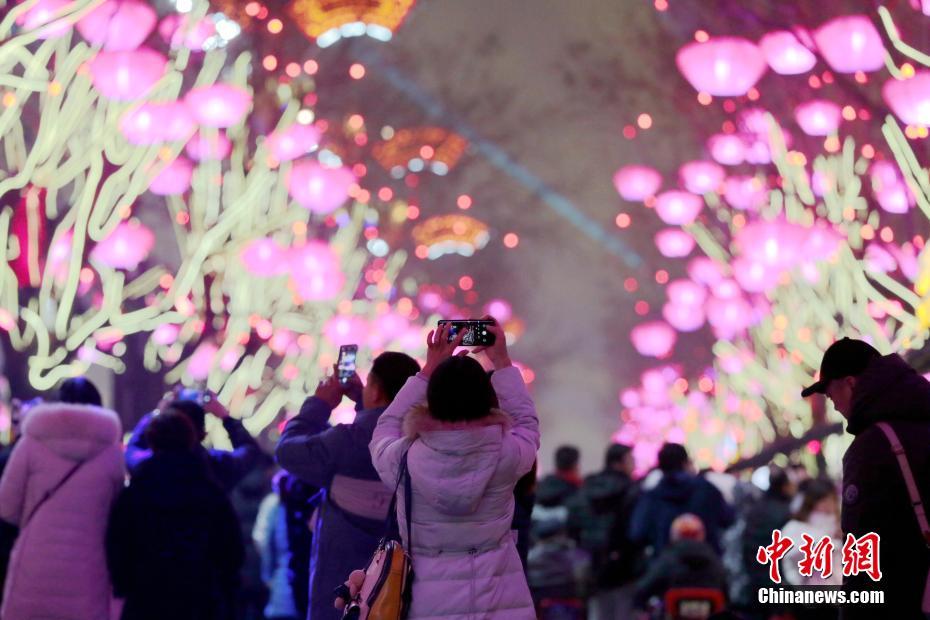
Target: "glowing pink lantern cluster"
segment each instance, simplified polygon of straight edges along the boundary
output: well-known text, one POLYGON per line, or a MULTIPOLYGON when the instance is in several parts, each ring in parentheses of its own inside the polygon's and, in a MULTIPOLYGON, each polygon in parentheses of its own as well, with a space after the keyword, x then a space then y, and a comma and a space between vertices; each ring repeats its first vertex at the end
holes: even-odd
POLYGON ((883 68, 886 54, 881 37, 870 19, 862 14, 834 18, 821 26, 813 35, 818 49, 832 69, 840 73, 871 72, 883 68))
POLYGON ((148 102, 126 112, 120 120, 120 130, 130 143, 136 145, 150 145, 189 139, 195 129, 195 123, 187 107, 181 102, 175 101, 167 102, 148 102))
POLYGON ((182 194, 188 190, 190 186, 193 174, 193 164, 182 156, 177 158, 164 167, 152 180, 149 185, 149 191, 157 195, 167 196, 168 195, 178 195, 182 194))
POLYGON ((659 231, 655 236, 655 242, 657 247, 662 255, 669 258, 681 258, 689 255, 693 249, 695 244, 694 240, 688 233, 676 228, 668 228, 659 231))
POLYGON ((920 71, 908 80, 889 79, 882 88, 882 94, 885 101, 900 120, 905 123, 920 126, 930 126, 930 71, 920 71))
POLYGON ((290 161, 298 158, 314 150, 318 147, 321 135, 320 131, 312 125, 307 125, 296 123, 283 130, 277 131, 268 136, 266 144, 273 157, 279 162, 290 161))
POLYGON ((301 299, 305 301, 320 301, 333 299, 340 293, 346 279, 341 270, 339 258, 327 243, 316 241, 312 241, 301 247, 292 248, 289 254, 289 264, 292 287, 301 299))
POLYGON ((106 237, 96 244, 90 255, 91 259, 102 264, 114 269, 133 270, 148 256, 154 246, 155 237, 151 230, 136 222, 122 222, 106 237))
POLYGON ((665 358, 671 353, 677 339, 675 330, 662 321, 654 321, 638 325, 631 330, 630 334, 631 340, 635 348, 641 355, 659 358, 665 358))
POLYGON ((348 199, 350 188, 357 181, 351 171, 344 167, 334 168, 325 168, 315 161, 300 161, 293 166, 288 177, 288 189, 291 196, 303 207, 313 212, 326 215, 339 207, 348 199))
POLYGON ((759 46, 767 62, 774 72, 783 75, 795 75, 805 73, 814 67, 816 63, 816 56, 789 31, 774 31, 763 36, 759 42, 759 46))
POLYGON ((249 273, 261 277, 274 277, 288 272, 288 266, 286 249, 282 247, 273 239, 265 237, 251 241, 241 252, 240 259, 245 268, 249 273))
POLYGON ((244 89, 233 85, 220 83, 193 89, 185 95, 185 101, 195 119, 203 126, 217 128, 228 128, 238 124, 244 119, 252 104, 252 95, 244 89))
POLYGON ((141 48, 132 51, 100 52, 89 64, 92 84, 105 98, 121 101, 130 101, 143 97, 165 74, 167 63, 165 56, 149 48, 141 48))
POLYGON ((812 136, 828 136, 836 133, 842 120, 842 114, 840 106, 832 102, 824 100, 812 100, 799 105, 795 108, 795 117, 803 132, 812 136))
POLYGON ((683 191, 674 190, 664 192, 656 196, 655 210, 660 219, 667 224, 674 225, 687 225, 693 223, 703 208, 705 202, 699 195, 683 191))
POLYGON ((708 286, 714 286, 725 278, 724 268, 711 258, 704 256, 699 256, 690 260, 687 266, 688 275, 695 282, 708 286))
POLYGON ((665 319, 672 327, 681 332, 692 332, 700 328, 706 322, 703 306, 707 297, 706 288, 690 280, 677 280, 670 283, 666 290, 669 302, 664 305, 662 312, 665 319))
POLYGON ((616 189, 623 199, 629 201, 641 201, 656 194, 662 183, 662 177, 655 169, 644 166, 632 165, 620 168, 614 175, 613 180, 616 189))
POLYGON ((682 183, 689 192, 700 195, 717 190, 725 178, 725 172, 723 168, 714 162, 706 161, 691 161, 682 165, 679 170, 679 175, 682 183))
POLYGON ((93 45, 99 46, 106 51, 130 51, 139 47, 154 29, 157 19, 157 13, 148 4, 139 0, 107 0, 77 22, 76 27, 84 39, 93 45))
POLYGON ((697 91, 707 93, 714 96, 743 96, 753 87, 766 71, 767 66, 763 54, 755 44, 748 40, 737 37, 718 37, 702 43, 691 43, 680 49, 676 56, 676 63, 682 74, 697 91))

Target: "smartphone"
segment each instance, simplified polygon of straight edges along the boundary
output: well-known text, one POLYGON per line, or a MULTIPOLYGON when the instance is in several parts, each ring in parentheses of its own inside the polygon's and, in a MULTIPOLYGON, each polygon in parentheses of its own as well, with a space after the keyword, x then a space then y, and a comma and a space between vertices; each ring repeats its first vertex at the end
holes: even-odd
POLYGON ((488 326, 494 325, 494 321, 484 320, 441 320, 437 323, 441 329, 446 324, 450 324, 449 337, 449 342, 455 339, 461 330, 466 330, 462 343, 463 346, 489 346, 495 343, 495 336, 492 332, 488 330, 488 326))
POLYGON ((339 356, 337 362, 337 369, 339 382, 345 385, 356 371, 356 362, 358 345, 341 345, 339 352, 339 356))

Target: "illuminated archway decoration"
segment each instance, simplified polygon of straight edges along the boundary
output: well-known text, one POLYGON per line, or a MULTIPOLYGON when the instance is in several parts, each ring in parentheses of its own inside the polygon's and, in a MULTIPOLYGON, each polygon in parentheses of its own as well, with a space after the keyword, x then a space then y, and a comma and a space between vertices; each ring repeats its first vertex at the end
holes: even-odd
POLYGON ((398 130, 390 139, 377 143, 372 150, 373 156, 387 171, 401 175, 407 170, 418 172, 428 169, 439 175, 444 175, 456 166, 468 145, 468 141, 458 134, 439 127, 418 127, 398 130))
POLYGON ((489 239, 489 234, 487 225, 473 218, 463 215, 454 214, 429 218, 414 228, 412 232, 413 238, 418 245, 428 247, 426 258, 433 260, 447 254, 459 254, 466 257, 471 256, 477 251, 485 247, 489 239))
POLYGON ((305 34, 316 41, 317 45, 325 48, 344 38, 366 35, 381 41, 389 41, 414 4, 415 0, 295 0, 286 10, 305 34))

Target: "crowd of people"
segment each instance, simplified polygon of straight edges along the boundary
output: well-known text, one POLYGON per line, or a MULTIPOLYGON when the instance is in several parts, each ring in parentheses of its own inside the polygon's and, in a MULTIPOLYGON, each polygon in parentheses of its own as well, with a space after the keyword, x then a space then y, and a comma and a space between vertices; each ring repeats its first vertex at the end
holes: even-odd
POLYGON ((339 620, 337 593, 353 571, 364 569, 390 528, 395 527, 415 569, 407 618, 555 619, 724 618, 871 618, 882 612, 905 620, 923 618, 930 601, 930 533, 920 500, 930 489, 930 384, 895 354, 883 356, 865 342, 842 339, 825 352, 819 380, 802 394, 824 393, 847 420, 852 439, 840 482, 809 473, 802 465, 766 466, 767 480, 696 470, 684 445, 665 443, 652 470, 638 472, 630 445, 609 445, 600 471, 583 477, 579 448, 565 445, 554 452, 554 473, 538 478, 539 427, 535 406, 518 369, 511 364, 502 328, 492 323, 493 344, 468 351, 444 326, 430 333, 424 366, 403 352, 384 352, 375 359, 366 378, 327 376, 284 428, 275 450, 276 467, 241 423, 210 392, 174 388, 125 438, 118 414, 103 407, 100 393, 86 377, 65 380, 53 400, 29 402, 16 409, 16 442, 0 451, 0 571, 4 582, 0 619, 339 620), (755 594, 774 585, 784 588, 831 587, 884 591, 885 606, 836 607, 765 604, 755 594), (762 559, 776 532, 793 540, 830 540, 833 571, 802 572, 800 544, 774 559, 784 582, 772 582, 772 567, 762 559), (882 541, 871 571, 845 576, 839 567, 849 560, 846 542, 876 533, 882 541), (235 497, 252 476, 267 476, 269 493, 249 509, 235 497), (204 448, 208 415, 218 419, 230 439, 231 451, 204 448), (357 405, 354 423, 330 425, 331 413, 346 397, 357 405), (264 596, 246 595, 248 564, 254 555, 264 596))

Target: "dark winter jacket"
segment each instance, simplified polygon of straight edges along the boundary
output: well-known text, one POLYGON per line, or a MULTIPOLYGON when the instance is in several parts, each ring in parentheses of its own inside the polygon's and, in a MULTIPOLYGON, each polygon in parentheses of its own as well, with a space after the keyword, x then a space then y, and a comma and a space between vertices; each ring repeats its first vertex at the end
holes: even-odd
MULTIPOLYGON (((843 459, 843 489, 842 528, 845 535, 850 533, 858 538, 872 531, 880 535, 880 565, 883 578, 876 585, 866 574, 847 578, 846 589, 880 589, 885 591, 885 613, 893 611, 893 618, 922 620, 920 601, 930 563, 930 553, 920 534, 899 466, 886 437, 876 423, 882 421, 889 422, 903 445, 925 506, 930 506, 930 384, 897 355, 893 354, 874 360, 857 380, 846 430, 855 436, 843 459)), ((874 617, 875 608, 850 607, 844 611, 844 618, 874 617)))
POLYGON ((323 494, 312 544, 310 572, 310 607, 309 620, 338 620, 342 614, 333 607, 333 590, 344 581, 353 570, 365 568, 385 530, 386 517, 393 490, 383 484, 373 466, 368 446, 383 408, 359 411, 354 422, 330 427, 327 423, 333 409, 318 397, 310 397, 304 403, 299 414, 287 423, 276 450, 276 458, 282 467, 308 484, 321 488, 323 494))
POLYGON ((639 546, 631 543, 628 532, 633 511, 639 493, 637 484, 625 473, 609 469, 587 477, 578 493, 570 503, 568 528, 571 535, 578 541, 581 548, 591 554, 593 577, 598 588, 607 589, 618 587, 633 579, 640 557, 639 546))
POLYGON ((767 546, 771 544, 774 530, 782 528, 791 518, 790 499, 778 491, 770 490, 750 508, 746 516, 746 525, 744 534, 742 538, 742 565, 749 579, 749 587, 751 591, 764 586, 770 587, 773 585, 770 579, 768 566, 756 561, 756 553, 760 546, 767 546))
POLYGON ((648 599, 654 596, 661 598, 671 588, 711 588, 718 589, 726 593, 726 571, 718 554, 709 544, 699 541, 683 540, 669 544, 651 564, 647 572, 636 584, 634 601, 638 607, 643 608, 648 599))
POLYGON ((527 581, 536 604, 543 598, 556 598, 567 599, 585 596, 585 585, 590 567, 590 556, 576 545, 574 541, 564 535, 558 535, 535 543, 529 552, 528 559, 527 581))
POLYGON ((111 515, 106 539, 107 559, 115 595, 126 600, 122 620, 227 620, 233 617, 233 599, 244 552, 238 519, 225 493, 209 476, 203 459, 192 453, 161 453, 151 457, 138 467, 129 487, 119 495, 111 515))
POLYGON ((675 518, 686 513, 691 513, 701 518, 706 530, 707 542, 720 554, 720 536, 722 531, 734 523, 735 515, 733 508, 727 503, 718 489, 704 478, 681 471, 664 474, 657 486, 641 495, 634 509, 630 527, 630 539, 637 543, 651 546, 655 555, 660 553, 669 539, 671 525, 675 518))
POLYGON ((536 492, 536 503, 544 507, 549 508, 561 506, 567 506, 568 501, 575 495, 579 489, 577 485, 556 474, 551 474, 544 477, 539 481, 536 492))
MULTIPOLYGON (((198 448, 209 461, 210 471, 215 478, 228 493, 253 469, 261 464, 263 455, 260 447, 254 438, 243 426, 240 420, 228 417, 222 422, 233 447, 232 451, 198 448)), ((150 412, 139 421, 133 431, 125 451, 127 470, 133 475, 140 464, 153 455, 145 438, 145 432, 154 414, 150 412)))

